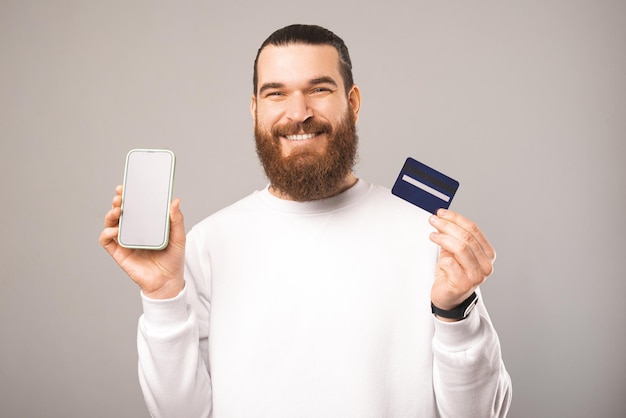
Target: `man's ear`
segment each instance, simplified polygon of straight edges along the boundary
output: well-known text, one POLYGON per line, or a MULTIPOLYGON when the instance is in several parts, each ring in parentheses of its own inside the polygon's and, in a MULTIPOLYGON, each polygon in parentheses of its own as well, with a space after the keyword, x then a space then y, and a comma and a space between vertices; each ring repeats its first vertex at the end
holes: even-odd
POLYGON ((357 121, 361 103, 361 95, 360 90, 357 85, 353 85, 348 95, 349 105, 353 112, 355 118, 355 122, 357 121))
POLYGON ((250 110, 252 115, 253 121, 256 121, 256 97, 253 93, 251 100, 250 110))

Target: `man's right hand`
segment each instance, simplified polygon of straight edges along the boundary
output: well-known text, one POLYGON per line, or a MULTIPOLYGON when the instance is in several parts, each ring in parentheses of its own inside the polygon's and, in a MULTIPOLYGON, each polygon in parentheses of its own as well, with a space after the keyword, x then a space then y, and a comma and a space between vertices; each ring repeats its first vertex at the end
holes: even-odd
POLYGON ((175 199, 171 202, 170 213, 170 237, 168 246, 160 251, 123 248, 117 241, 122 200, 122 185, 116 187, 116 194, 113 198, 111 210, 105 215, 104 228, 99 237, 99 242, 115 261, 139 286, 145 296, 155 299, 168 299, 177 296, 184 287, 184 269, 185 237, 184 219, 180 207, 180 199, 175 199))

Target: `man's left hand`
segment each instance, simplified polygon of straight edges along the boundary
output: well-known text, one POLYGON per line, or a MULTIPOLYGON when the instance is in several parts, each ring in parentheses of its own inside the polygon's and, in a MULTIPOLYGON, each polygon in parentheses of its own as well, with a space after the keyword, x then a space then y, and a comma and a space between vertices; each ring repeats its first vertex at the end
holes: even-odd
POLYGON ((439 209, 436 215, 430 216, 430 222, 438 232, 431 233, 430 240, 440 246, 439 260, 436 267, 435 280, 431 292, 431 300, 434 305, 443 310, 450 310, 461 304, 493 271, 493 264, 497 255, 485 236, 475 223, 459 214, 449 210, 439 209))

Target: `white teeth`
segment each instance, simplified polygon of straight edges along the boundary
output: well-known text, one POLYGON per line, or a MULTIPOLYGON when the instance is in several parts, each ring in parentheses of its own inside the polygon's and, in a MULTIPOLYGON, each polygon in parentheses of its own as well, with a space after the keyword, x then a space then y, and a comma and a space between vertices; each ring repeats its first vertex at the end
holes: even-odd
POLYGON ((293 141, 300 141, 308 139, 310 139, 316 136, 316 134, 314 133, 310 133, 308 134, 286 135, 286 139, 293 141))

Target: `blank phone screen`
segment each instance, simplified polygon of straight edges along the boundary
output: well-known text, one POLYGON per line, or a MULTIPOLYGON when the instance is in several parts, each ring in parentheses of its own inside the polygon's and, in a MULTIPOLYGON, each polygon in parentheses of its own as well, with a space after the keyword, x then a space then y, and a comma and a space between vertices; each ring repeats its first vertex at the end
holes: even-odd
POLYGON ((127 157, 122 200, 122 213, 119 228, 118 242, 123 246, 134 248, 161 249, 167 246, 169 234, 169 207, 171 199, 172 184, 174 169, 174 156, 172 152, 167 150, 131 150, 127 157))

